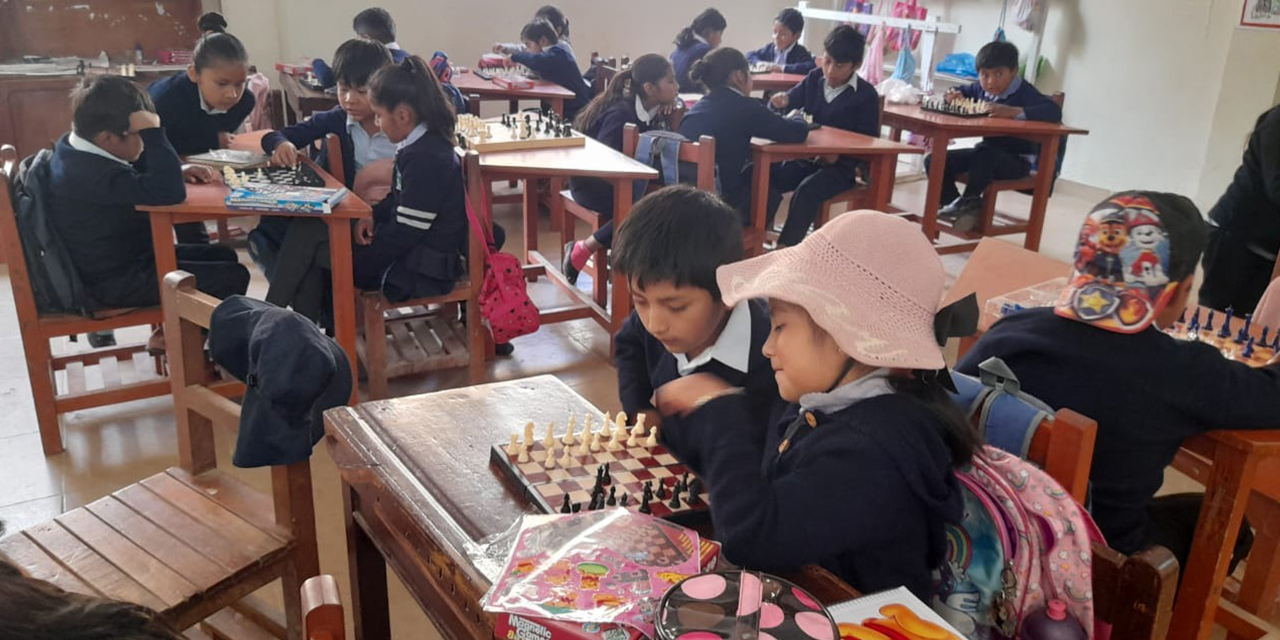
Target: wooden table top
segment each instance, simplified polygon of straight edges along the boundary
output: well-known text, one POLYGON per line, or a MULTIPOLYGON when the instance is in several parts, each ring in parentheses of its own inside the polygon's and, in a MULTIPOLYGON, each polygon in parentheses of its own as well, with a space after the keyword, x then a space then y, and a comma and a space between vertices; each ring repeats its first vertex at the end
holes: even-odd
POLYGON ((772 73, 752 74, 751 77, 753 90, 772 90, 789 89, 805 79, 806 74, 793 74, 777 72, 772 73))
POLYGON ((985 314, 985 304, 990 299, 1022 288, 1039 284, 1056 278, 1070 276, 1072 269, 1071 265, 1003 240, 988 237, 981 240, 944 299, 943 304, 949 304, 971 293, 976 293, 980 312, 979 331, 984 332, 1000 318, 985 314))
POLYGON ((799 143, 779 143, 763 138, 751 138, 752 147, 756 149, 766 149, 771 152, 782 154, 800 153, 814 155, 846 154, 850 155, 917 154, 923 153, 923 148, 884 138, 874 137, 829 126, 822 126, 810 131, 806 140, 799 143))
POLYGON ((487 152, 479 155, 482 171, 522 175, 560 177, 567 176, 583 176, 607 178, 657 179, 658 174, 656 170, 625 155, 602 143, 588 137, 583 147, 544 148, 514 151, 487 152))
POLYGON ((540 99, 557 99, 568 100, 574 98, 576 94, 572 91, 550 81, 539 79, 533 80, 534 86, 529 89, 513 89, 502 87, 471 72, 454 74, 450 82, 465 96, 473 93, 483 96, 500 96, 517 98, 540 99))
POLYGON ((890 126, 898 126, 911 130, 943 130, 956 134, 972 136, 1005 135, 1024 136, 1088 134, 1088 130, 1068 126, 1064 124, 1006 118, 967 118, 925 111, 918 105, 888 104, 884 106, 883 123, 890 126))
POLYGON ((312 99, 320 99, 331 100, 336 104, 338 100, 336 93, 330 93, 323 90, 318 90, 300 81, 296 76, 281 71, 279 75, 282 87, 286 87, 301 98, 312 99))
MULTIPOLYGON (((371 207, 353 193, 348 193, 331 214, 244 211, 228 209, 225 204, 225 198, 230 190, 221 180, 221 173, 217 171, 219 180, 208 184, 186 184, 187 197, 185 201, 177 205, 163 206, 139 206, 138 209, 149 212, 164 212, 176 214, 197 214, 201 215, 235 217, 263 215, 309 217, 324 217, 354 219, 365 218, 372 215, 371 207)), ((303 158, 303 162, 307 164, 325 179, 325 186, 329 188, 345 188, 342 184, 309 159, 303 158)))

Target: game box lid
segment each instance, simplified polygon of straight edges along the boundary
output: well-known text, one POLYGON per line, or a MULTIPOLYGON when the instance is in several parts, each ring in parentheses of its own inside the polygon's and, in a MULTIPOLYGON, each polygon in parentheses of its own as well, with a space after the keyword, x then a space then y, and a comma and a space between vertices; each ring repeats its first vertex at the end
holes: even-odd
POLYGON ((225 198, 227 209, 240 210, 303 213, 329 213, 350 193, 344 188, 337 189, 310 187, 299 187, 254 183, 245 183, 242 188, 232 189, 225 198))
POLYGON ((837 640, 836 625, 830 613, 815 597, 789 581, 767 574, 745 570, 707 573, 687 578, 670 588, 660 601, 655 622, 655 636, 656 640, 703 639, 771 638, 775 640, 837 640))

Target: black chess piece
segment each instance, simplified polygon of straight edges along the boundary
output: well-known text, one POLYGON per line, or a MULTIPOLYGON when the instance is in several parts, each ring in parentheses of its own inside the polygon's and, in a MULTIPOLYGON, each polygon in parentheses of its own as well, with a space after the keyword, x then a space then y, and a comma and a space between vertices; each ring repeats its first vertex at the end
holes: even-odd
POLYGON ((1243 330, 1246 335, 1250 332, 1251 328, 1252 318, 1252 312, 1244 315, 1244 325, 1243 330))
POLYGON ((572 504, 568 494, 565 494, 563 498, 562 504, 560 510, 560 514, 567 514, 572 512, 572 504))
POLYGON ((1177 324, 1185 324, 1186 320, 1186 311, 1185 306, 1183 310, 1181 313, 1177 322, 1177 324))
POLYGON ((689 487, 689 473, 685 472, 682 476, 680 482, 680 491, 687 491, 689 487))
POLYGON ((1243 344, 1249 338, 1247 325, 1242 325, 1235 338, 1234 339, 1235 344, 1243 344))
POLYGON ((682 504, 680 498, 680 491, 678 487, 672 491, 671 499, 667 506, 673 509, 678 509, 682 507, 682 504))
POLYGON ((638 509, 639 512, 645 514, 652 514, 652 509, 649 501, 645 499, 641 504, 638 509))
POLYGON ((1255 342, 1253 337, 1249 337, 1247 341, 1241 354, 1245 359, 1251 358, 1253 355, 1255 347, 1255 342))
POLYGON ((1224 320, 1218 332, 1218 337, 1225 340, 1231 336, 1231 322, 1233 318, 1233 311, 1229 307, 1225 314, 1224 320))
POLYGON ((1207 333, 1211 334, 1214 330, 1214 326, 1213 322, 1215 313, 1214 310, 1210 310, 1208 313, 1207 319, 1203 326, 1203 330, 1207 333))
POLYGON ((606 462, 601 466, 602 472, 602 476, 603 486, 610 486, 612 483, 612 479, 610 469, 610 463, 606 462))
POLYGON ((574 503, 572 507, 572 512, 576 514, 580 512, 582 505, 582 503, 578 502, 579 503, 574 503))
POLYGON ((628 506, 630 501, 629 494, 624 493, 619 499, 618 502, 619 506, 624 507, 624 508, 628 506))
POLYGON ((687 492, 686 501, 690 506, 696 506, 702 502, 700 495, 702 491, 702 484, 700 479, 696 477, 690 481, 687 492))
POLYGON ((618 502, 616 495, 616 486, 610 488, 609 495, 606 501, 606 506, 616 506, 618 502))
POLYGON ((1259 344, 1266 346, 1269 342, 1269 335, 1270 327, 1264 326, 1261 333, 1260 337, 1259 344))
POLYGON ((1280 353, 1280 329, 1277 329, 1274 335, 1274 339, 1271 345, 1272 349, 1280 353))
POLYGON ((666 499, 669 495, 664 484, 660 481, 658 481, 656 490, 654 494, 655 497, 661 500, 666 499))
POLYGON ((643 496, 643 501, 647 502, 652 499, 653 495, 652 487, 651 486, 651 482, 646 481, 644 485, 642 494, 643 496))

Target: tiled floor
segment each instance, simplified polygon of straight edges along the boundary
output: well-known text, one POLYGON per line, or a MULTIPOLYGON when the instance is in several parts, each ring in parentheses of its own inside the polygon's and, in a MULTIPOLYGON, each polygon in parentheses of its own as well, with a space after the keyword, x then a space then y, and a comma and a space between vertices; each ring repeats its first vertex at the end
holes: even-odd
MULTIPOLYGON (((7 415, 0 422, 0 517, 12 532, 51 518, 68 509, 75 508, 176 463, 172 408, 167 397, 71 414, 63 417, 66 453, 49 458, 42 456, 6 273, 0 286, 0 381, 0 409, 7 415)), ((489 368, 490 380, 507 380, 548 373, 557 375, 593 403, 603 407, 616 406, 616 382, 608 355, 608 336, 590 320, 547 326, 536 334, 518 339, 514 357, 499 359, 489 368)), ((348 582, 338 477, 333 463, 324 447, 318 447, 312 462, 322 571, 335 574, 345 594, 348 582)), ((1090 190, 1063 184, 1051 200, 1041 251, 1059 259, 1069 259, 1079 223, 1100 195, 1090 190)), ((395 637, 418 640, 438 635, 392 573, 391 604, 395 637)), ((427 392, 464 384, 464 371, 456 370, 392 381, 393 396, 427 392)), ((918 181, 899 185, 897 203, 918 211, 925 183, 918 181)), ((520 238, 517 212, 508 206, 497 211, 515 243, 520 238)), ((530 288, 535 301, 545 302, 560 294, 550 285, 541 282, 530 288)), ((269 488, 269 477, 264 471, 234 471, 265 491, 269 488)), ((1002 204, 1010 210, 1025 210, 1030 199, 1018 194, 1002 195, 1002 204)), ((944 261, 952 277, 963 267, 965 256, 950 256, 944 261)), ((557 253, 555 235, 544 229, 540 243, 551 254, 557 253)), ((229 460, 231 437, 219 434, 220 460, 229 460)), ((255 274, 251 292, 260 295, 265 291, 265 282, 255 274)), ((263 597, 278 602, 278 587, 264 590, 263 597)), ((519 247, 510 246, 506 249, 517 254, 519 247)))

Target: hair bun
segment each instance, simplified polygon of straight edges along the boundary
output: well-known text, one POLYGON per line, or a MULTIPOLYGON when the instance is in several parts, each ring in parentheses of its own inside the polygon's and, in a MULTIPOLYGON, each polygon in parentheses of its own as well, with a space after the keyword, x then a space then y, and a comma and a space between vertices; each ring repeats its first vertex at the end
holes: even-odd
POLYGON ((690 79, 696 82, 700 82, 703 78, 707 65, 706 59, 698 59, 690 66, 689 73, 690 79))

